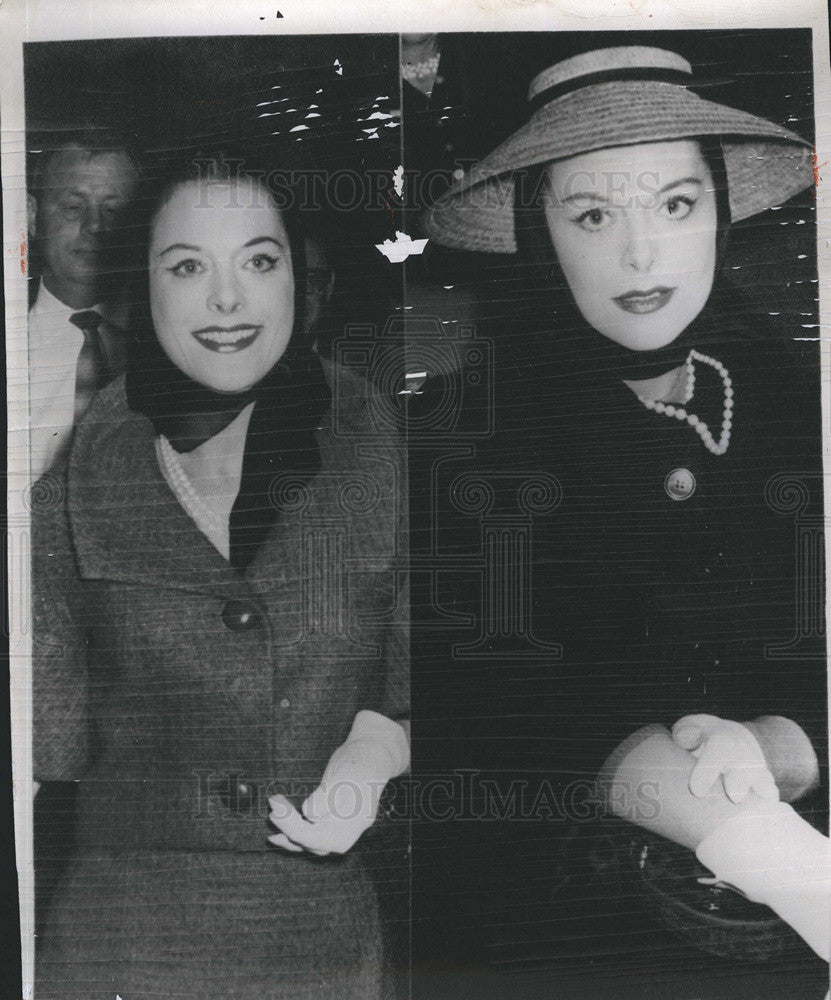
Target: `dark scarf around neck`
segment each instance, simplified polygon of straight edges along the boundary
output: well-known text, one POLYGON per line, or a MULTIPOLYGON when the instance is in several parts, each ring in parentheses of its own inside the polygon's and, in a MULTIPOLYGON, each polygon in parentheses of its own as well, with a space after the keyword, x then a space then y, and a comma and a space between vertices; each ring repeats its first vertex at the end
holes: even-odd
POLYGON ((253 387, 241 393, 218 393, 190 379, 167 358, 151 331, 145 330, 130 344, 126 382, 128 408, 149 418, 158 434, 165 436, 177 452, 188 453, 227 427, 251 402, 255 404, 248 427, 243 458, 240 490, 230 514, 230 562, 239 569, 250 564, 270 527, 280 518, 280 480, 286 477, 308 483, 320 469, 321 461, 316 433, 330 405, 330 391, 318 356, 306 347, 290 346, 271 370, 253 387))

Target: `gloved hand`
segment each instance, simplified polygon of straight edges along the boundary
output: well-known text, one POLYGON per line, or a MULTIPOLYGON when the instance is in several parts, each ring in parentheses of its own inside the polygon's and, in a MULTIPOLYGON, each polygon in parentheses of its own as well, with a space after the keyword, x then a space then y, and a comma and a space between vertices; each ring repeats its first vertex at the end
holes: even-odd
POLYGON ((726 794, 733 803, 741 802, 752 789, 760 798, 772 801, 779 801, 779 791, 761 748, 754 735, 740 723, 705 714, 687 715, 676 722, 672 729, 672 736, 676 743, 693 754, 698 760, 689 778, 689 790, 698 797, 705 797, 718 779, 722 776, 726 794))
POLYGON ((347 740, 334 751, 325 769, 319 786, 301 805, 302 816, 283 795, 274 795, 269 800, 272 811, 268 819, 282 832, 268 837, 269 843, 297 853, 305 849, 316 854, 345 853, 375 821, 381 794, 388 781, 404 772, 409 766, 410 754, 408 737, 401 725, 373 711, 363 710, 358 712, 347 740))

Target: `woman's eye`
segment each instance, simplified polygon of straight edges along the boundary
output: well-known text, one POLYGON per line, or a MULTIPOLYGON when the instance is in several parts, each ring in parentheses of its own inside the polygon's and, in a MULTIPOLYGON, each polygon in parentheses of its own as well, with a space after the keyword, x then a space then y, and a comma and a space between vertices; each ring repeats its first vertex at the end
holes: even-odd
POLYGON ((71 202, 67 201, 62 203, 61 206, 62 211, 67 214, 74 214, 82 210, 82 204, 79 202, 71 202))
POLYGON ((606 209, 596 208, 591 208, 581 214, 575 221, 585 230, 591 232, 597 231, 606 227, 611 222, 611 215, 606 209))
POLYGON ((186 277, 195 275, 204 272, 205 269, 201 262, 195 259, 184 259, 168 269, 171 273, 178 277, 186 277))
POLYGON ((262 273, 273 270, 277 263, 277 258, 265 253, 258 253, 251 258, 244 266, 252 270, 262 273))
POLYGON ((674 196, 663 203, 661 207, 665 214, 674 219, 679 220, 688 216, 691 212, 695 204, 695 200, 686 196, 674 196))

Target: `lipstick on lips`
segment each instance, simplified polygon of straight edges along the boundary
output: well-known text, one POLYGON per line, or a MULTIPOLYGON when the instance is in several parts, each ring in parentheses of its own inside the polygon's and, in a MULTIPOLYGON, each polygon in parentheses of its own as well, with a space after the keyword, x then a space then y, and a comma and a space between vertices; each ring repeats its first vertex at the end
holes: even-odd
POLYGON ((674 287, 659 286, 645 291, 633 290, 612 299, 622 309, 630 313, 641 314, 654 312, 664 307, 670 300, 675 291, 674 287))
POLYGON ((212 326, 193 331, 192 336, 203 346, 209 350, 219 353, 231 353, 243 350, 252 344, 262 330, 261 325, 243 324, 228 327, 212 326))

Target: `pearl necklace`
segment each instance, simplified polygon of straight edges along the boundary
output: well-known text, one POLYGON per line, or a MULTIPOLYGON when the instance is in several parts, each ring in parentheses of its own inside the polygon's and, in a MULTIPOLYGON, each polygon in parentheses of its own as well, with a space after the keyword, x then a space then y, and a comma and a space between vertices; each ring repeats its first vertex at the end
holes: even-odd
POLYGON ((229 528, 228 523, 214 513, 197 494, 190 480, 182 467, 177 454, 168 440, 164 435, 160 435, 155 442, 157 458, 163 473, 174 494, 199 529, 218 549, 222 550, 215 540, 224 538, 228 533, 229 528))
POLYGON ((686 362, 687 373, 685 402, 692 400, 695 382, 695 373, 694 362, 699 361, 712 367, 720 375, 724 389, 724 403, 721 435, 719 441, 715 441, 706 423, 693 413, 688 413, 686 408, 638 396, 643 405, 649 410, 685 421, 696 430, 706 448, 714 455, 723 455, 728 448, 731 435, 733 408, 733 396, 732 381, 726 368, 715 359, 691 349, 686 362))

